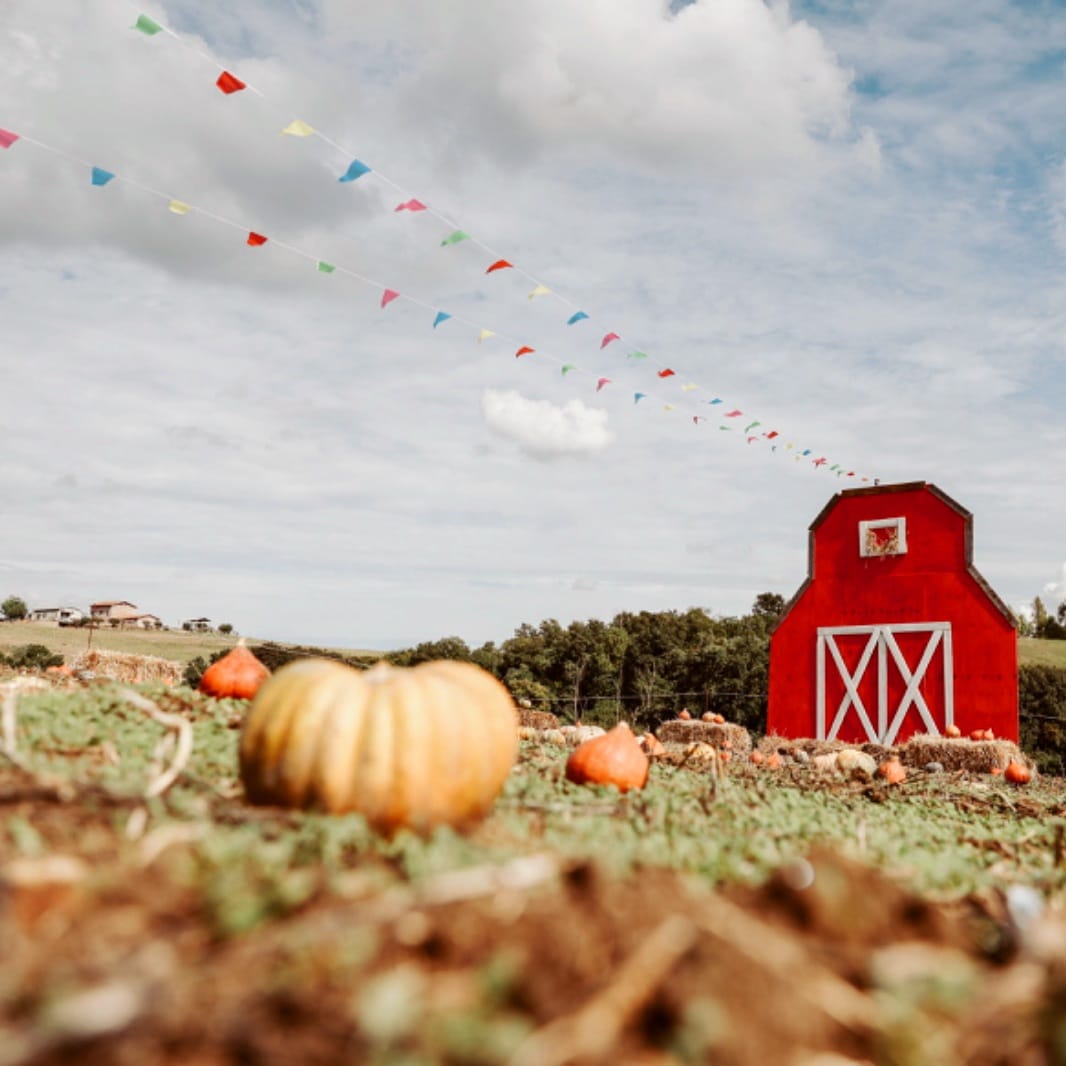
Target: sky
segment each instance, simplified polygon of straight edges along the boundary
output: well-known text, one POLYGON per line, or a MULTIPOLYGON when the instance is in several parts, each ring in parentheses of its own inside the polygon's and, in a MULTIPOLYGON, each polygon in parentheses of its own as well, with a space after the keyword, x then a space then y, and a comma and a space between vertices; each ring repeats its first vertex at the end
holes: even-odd
POLYGON ((391 649, 454 635, 473 645, 508 639, 519 625, 701 607, 717 615, 744 614, 761 591, 791 596, 806 575, 807 527, 834 493, 866 484, 929 480, 975 513, 975 565, 1010 605, 1066 600, 1066 108, 1066 4, 991 0, 818 0, 790 5, 749 0, 493 0, 398 0, 386 5, 334 0, 145 0, 51 0, 6 0, 0 8, 0 127, 22 136, 0 154, 0 596, 19 595, 33 608, 126 599, 172 625, 203 615, 254 637, 354 648, 391 649), (249 87, 226 95, 214 83, 225 69, 249 87), (150 37, 130 28, 142 12, 166 29, 150 37), (355 181, 337 181, 356 158, 372 169, 355 181), (317 131, 306 137, 279 134, 295 118, 317 131), (93 165, 117 176, 93 186, 93 165), (472 238, 442 247, 455 228, 472 238))

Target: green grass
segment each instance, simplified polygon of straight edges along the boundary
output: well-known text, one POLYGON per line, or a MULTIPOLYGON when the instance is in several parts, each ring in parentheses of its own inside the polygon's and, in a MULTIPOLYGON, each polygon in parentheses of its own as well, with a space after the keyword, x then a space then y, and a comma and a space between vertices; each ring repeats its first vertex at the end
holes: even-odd
POLYGON ((1066 640, 1047 640, 1021 636, 1018 640, 1018 656, 1020 664, 1046 665, 1066 669, 1066 640))

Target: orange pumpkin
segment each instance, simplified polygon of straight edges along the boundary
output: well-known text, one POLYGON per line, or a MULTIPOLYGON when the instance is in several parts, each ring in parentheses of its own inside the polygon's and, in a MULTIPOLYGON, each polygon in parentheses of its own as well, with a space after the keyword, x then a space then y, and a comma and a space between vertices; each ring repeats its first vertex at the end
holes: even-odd
POLYGON ((632 789, 642 789, 646 783, 649 771, 649 761, 627 724, 622 722, 605 734, 586 741, 572 752, 566 764, 565 777, 574 784, 613 785, 622 793, 632 789))
POLYGON ((270 675, 270 671, 245 645, 242 637, 232 650, 209 667, 202 676, 198 687, 200 692, 216 698, 253 699, 261 685, 270 675))
POLYGON ((906 780, 906 770, 898 758, 893 757, 887 760, 879 767, 878 771, 879 775, 885 779, 888 784, 900 784, 906 780))
POLYGON ((678 714, 678 718, 686 721, 691 719, 691 713, 684 707, 678 714))
POLYGON ((775 770, 781 769, 783 765, 783 761, 781 755, 777 752, 773 752, 770 756, 766 758, 765 765, 768 769, 775 770))
POLYGON ((510 693, 494 676, 470 662, 432 661, 407 669, 381 662, 365 672, 325 659, 302 659, 283 666, 261 688, 244 719, 240 742, 240 774, 250 803, 322 809, 332 813, 360 812, 377 831, 390 835, 404 826, 422 834, 444 824, 465 828, 485 816, 511 771, 518 749, 518 717, 510 693))
POLYGON ((1005 780, 1013 784, 1025 784, 1029 782, 1031 778, 1031 772, 1028 766, 1011 758, 1003 774, 1005 780))
POLYGON ((724 724, 725 720, 721 714, 716 713, 712 717, 712 721, 717 724, 724 724))
POLYGON ((957 738, 961 736, 961 731, 959 727, 953 723, 945 726, 944 735, 951 738, 957 738))
POLYGON ((710 712, 704 712, 701 717, 702 721, 710 723, 714 721, 714 715, 710 712))
POLYGON ((985 731, 981 729, 971 731, 970 735, 970 739, 974 741, 980 741, 985 739, 985 731))
POLYGON ((993 730, 987 727, 983 732, 983 740, 991 741, 995 739, 995 736, 993 730))
POLYGON ((652 756, 656 756, 665 754, 665 749, 663 745, 653 733, 645 733, 642 738, 642 746, 647 755, 652 756))
POLYGON ((758 750, 755 750, 750 753, 749 760, 752 764, 759 765, 763 764, 765 761, 764 753, 758 750))

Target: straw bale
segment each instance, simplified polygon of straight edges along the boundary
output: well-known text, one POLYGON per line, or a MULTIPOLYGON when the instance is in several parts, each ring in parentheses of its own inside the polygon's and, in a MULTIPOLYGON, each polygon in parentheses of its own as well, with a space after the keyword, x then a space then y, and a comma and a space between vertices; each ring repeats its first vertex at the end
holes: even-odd
POLYGON ((126 683, 140 683, 158 681, 173 685, 181 683, 184 670, 183 663, 153 656, 146 656, 91 649, 81 654, 70 665, 74 671, 92 671, 97 677, 117 680, 126 683))
POLYGON ((1030 765, 1015 743, 1006 740, 974 741, 964 738, 951 738, 926 734, 915 734, 900 749, 900 760, 908 767, 923 767, 932 762, 941 764, 946 771, 963 770, 978 773, 987 773, 996 768, 1005 769, 1011 759, 1030 765))
POLYGON ((654 756, 655 762, 696 770, 710 769, 717 765, 719 758, 717 749, 712 745, 699 741, 684 743, 683 742, 664 742, 664 753, 654 756))
POLYGON ((533 710, 519 705, 518 709, 519 725, 540 730, 559 728, 560 722, 557 716, 549 712, 533 710))
POLYGON ((743 758, 751 751, 752 743, 750 734, 744 727, 731 723, 716 723, 699 720, 674 719, 664 723, 655 732, 662 744, 689 744, 701 742, 721 749, 727 741, 735 753, 743 758))

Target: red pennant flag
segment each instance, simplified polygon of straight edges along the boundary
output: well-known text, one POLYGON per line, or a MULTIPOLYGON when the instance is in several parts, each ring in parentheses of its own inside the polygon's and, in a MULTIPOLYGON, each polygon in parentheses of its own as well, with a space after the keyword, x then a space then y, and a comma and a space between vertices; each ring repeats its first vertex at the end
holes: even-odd
POLYGON ((246 243, 250 246, 254 247, 264 245, 269 239, 265 236, 252 231, 248 234, 246 243))
POLYGON ((827 458, 822 457, 812 461, 815 466, 819 466, 823 465, 827 462, 827 458))
POLYGON ((732 418, 741 416, 743 413, 740 409, 735 409, 728 412, 722 417, 732 418))
POLYGON ((663 378, 676 375, 672 369, 666 368, 658 372, 658 377, 663 378))
POLYGON ((601 342, 601 350, 613 341, 620 339, 619 335, 614 332, 608 332, 603 338, 601 342))
POLYGON ((380 306, 383 308, 399 297, 400 293, 391 289, 385 289, 382 295, 380 306))
POLYGON ((395 212, 404 211, 418 212, 427 210, 426 205, 417 199, 411 199, 398 205, 394 209, 395 212))
POLYGON ((223 70, 216 82, 217 87, 225 94, 231 94, 242 90, 246 88, 246 84, 227 71, 223 70))
POLYGON ((698 425, 701 420, 701 416, 693 416, 693 423, 698 425))
POLYGON ((486 273, 491 273, 498 270, 508 268, 513 268, 513 264, 504 259, 500 259, 493 263, 486 271, 486 273))
POLYGON ((771 431, 765 434, 767 439, 773 439, 780 435, 777 431, 771 431))
POLYGON ((529 354, 534 352, 536 350, 534 348, 527 346, 522 346, 516 351, 515 357, 517 358, 525 354, 529 354))
POLYGON ((611 383, 611 379, 604 377, 598 379, 596 390, 598 393, 606 384, 611 383))

